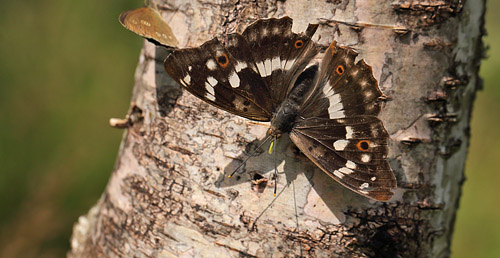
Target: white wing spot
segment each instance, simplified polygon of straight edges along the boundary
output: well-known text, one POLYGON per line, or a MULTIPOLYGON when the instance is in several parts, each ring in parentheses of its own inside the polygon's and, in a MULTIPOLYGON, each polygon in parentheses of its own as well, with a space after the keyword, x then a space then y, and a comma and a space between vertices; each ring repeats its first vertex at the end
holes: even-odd
POLYGON ((209 76, 207 79, 208 83, 212 86, 215 86, 216 85, 218 81, 213 77, 209 76))
POLYGON ((369 183, 365 183, 367 182, 363 183, 360 187, 360 189, 365 189, 369 187, 369 183))
POLYGON ((328 98, 330 102, 330 106, 335 105, 338 109, 336 110, 339 110, 343 108, 343 105, 341 103, 340 94, 334 94, 329 97, 328 98))
POLYGON ((290 70, 294 63, 295 63, 295 59, 291 59, 293 60, 287 60, 286 64, 284 69, 286 70, 290 70))
POLYGON ((212 71, 216 69, 217 67, 217 66, 214 60, 213 59, 209 59, 206 63, 206 67, 210 70, 212 71))
POLYGON ((263 77, 267 77, 265 75, 265 70, 263 62, 260 62, 256 63, 259 74, 263 77))
POLYGON ((192 70, 192 66, 188 66, 188 71, 191 71, 192 70))
POLYGON ((240 79, 237 73, 235 72, 234 72, 230 75, 229 79, 230 85, 234 88, 235 88, 239 87, 240 81, 240 79))
POLYGON ((191 80, 191 78, 189 74, 187 74, 183 79, 183 80, 186 84, 190 84, 191 80))
POLYGON ((370 177, 372 178, 369 180, 374 181, 376 180, 376 177, 370 177))
POLYGON ((345 127, 346 133, 346 139, 352 139, 353 134, 353 130, 351 126, 347 126, 345 127))
POLYGON ((343 178, 344 176, 345 175, 341 173, 337 170, 336 170, 332 173, 339 178, 343 178))
POLYGON ((344 174, 350 174, 354 172, 354 171, 348 168, 344 167, 343 167, 338 170, 344 174))
POLYGON ((328 97, 329 105, 328 110, 329 118, 332 119, 345 117, 345 114, 343 110, 343 104, 341 103, 340 94, 334 94, 330 96, 327 95, 327 90, 326 86, 330 86, 329 85, 328 83, 323 89, 323 93, 328 97))
POLYGON ((280 70, 281 68, 281 61, 279 56, 275 57, 274 57, 271 62, 272 62, 272 66, 271 70, 273 71, 280 70))
POLYGON ((326 96, 328 96, 329 93, 332 88, 329 82, 330 81, 327 81, 323 88, 323 94, 326 96))
POLYGON ((349 141, 341 139, 336 141, 335 141, 333 145, 334 149, 338 151, 343 151, 347 145, 348 145, 349 141))
POLYGON ((355 163, 351 161, 347 161, 345 165, 347 166, 345 167, 352 169, 356 169, 356 165, 355 163))
POLYGON ((371 158, 369 154, 362 154, 361 159, 362 162, 366 163, 370 161, 371 159, 371 158))
POLYGON ((271 76, 272 70, 271 71, 272 66, 271 59, 267 59, 264 61, 265 73, 265 77, 269 76, 270 74, 271 76))
POLYGON ((284 59, 282 60, 281 61, 281 68, 284 69, 285 69, 287 61, 288 60, 284 59))
POLYGON ((206 98, 212 101, 215 101, 215 94, 214 87, 207 82, 205 82, 205 86, 207 93, 205 95, 206 98))
POLYGON ((248 64, 247 66, 247 63, 242 62, 238 62, 235 67, 235 71, 238 72, 239 72, 244 69, 247 68, 248 64))
POLYGON ((338 111, 337 111, 330 113, 329 114, 330 119, 341 118, 345 117, 344 111, 340 110, 338 111))

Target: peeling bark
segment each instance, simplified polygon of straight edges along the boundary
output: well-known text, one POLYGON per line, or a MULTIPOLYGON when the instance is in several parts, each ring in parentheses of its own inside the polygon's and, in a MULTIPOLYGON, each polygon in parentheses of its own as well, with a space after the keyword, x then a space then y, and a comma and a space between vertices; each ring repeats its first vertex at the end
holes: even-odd
POLYGON ((243 172, 230 179, 226 177, 265 136, 268 126, 237 117, 204 103, 181 89, 164 72, 162 63, 168 52, 145 42, 136 73, 136 79, 128 122, 115 122, 128 127, 123 139, 114 171, 100 200, 74 227, 70 257, 124 256, 129 257, 161 256, 236 257, 302 256, 321 257, 449 257, 450 243, 464 175, 464 163, 469 142, 469 123, 475 92, 482 86, 478 71, 483 49, 482 42, 485 2, 481 1, 351 1, 345 0, 307 1, 299 0, 277 1, 225 1, 221 2, 166 0, 157 3, 165 19, 171 26, 182 47, 195 47, 217 34, 240 32, 255 18, 290 16, 294 19, 294 31, 304 31, 308 23, 320 23, 320 28, 313 39, 326 46, 333 40, 356 49, 372 68, 382 91, 390 97, 383 106, 381 117, 391 137, 389 159, 398 181, 398 188, 392 200, 386 203, 370 201, 342 187, 326 175, 296 149, 286 136, 280 138, 277 145, 279 170, 278 186, 279 196, 275 199, 272 193, 273 183, 265 180, 274 168, 273 157, 263 149, 244 166, 243 172), (298 214, 298 229, 296 225, 296 210, 298 214))

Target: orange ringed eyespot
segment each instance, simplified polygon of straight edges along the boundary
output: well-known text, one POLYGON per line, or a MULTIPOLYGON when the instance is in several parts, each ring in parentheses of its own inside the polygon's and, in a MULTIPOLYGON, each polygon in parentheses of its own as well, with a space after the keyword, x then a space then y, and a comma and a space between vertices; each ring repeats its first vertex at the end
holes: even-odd
POLYGON ((228 63, 228 58, 226 54, 224 53, 221 54, 221 55, 217 57, 217 60, 216 58, 218 64, 223 68, 227 67, 228 63))
POLYGON ((342 75, 344 73, 344 69, 342 65, 338 65, 340 66, 337 66, 336 71, 338 75, 342 75))
POLYGON ((297 40, 295 43, 295 47, 297 48, 301 48, 303 45, 303 41, 301 40, 297 40))
POLYGON ((369 148, 370 141, 368 140, 360 140, 357 144, 356 146, 358 150, 365 151, 367 151, 369 148))

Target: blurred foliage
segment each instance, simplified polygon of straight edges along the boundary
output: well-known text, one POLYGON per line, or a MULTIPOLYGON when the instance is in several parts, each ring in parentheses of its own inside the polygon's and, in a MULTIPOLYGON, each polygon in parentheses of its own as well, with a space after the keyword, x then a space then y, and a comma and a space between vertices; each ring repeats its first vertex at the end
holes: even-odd
MULTIPOLYGON (((0 257, 63 257, 69 248, 69 240, 74 222, 95 203, 103 191, 112 170, 123 131, 110 128, 107 121, 111 117, 123 117, 128 109, 135 67, 142 41, 119 25, 117 18, 121 11, 142 5, 141 1, 98 1, 94 0, 80 1, 25 0, 23 1, 0 1, 0 76, 2 84, 0 88, 0 239, 0 257)), ((467 179, 465 183, 452 246, 453 257, 500 257, 500 210, 497 199, 500 174, 496 172, 500 151, 492 146, 500 143, 499 134, 500 88, 494 83, 500 81, 500 17, 491 14, 500 7, 499 1, 489 0, 488 5, 487 27, 490 34, 485 40, 490 47, 489 58, 484 61, 481 72, 485 82, 484 90, 478 93, 472 123, 472 137, 466 169, 467 179)))
POLYGON ((473 111, 471 130, 471 141, 465 170, 467 179, 464 185, 458 213, 452 245, 452 257, 500 257, 500 205, 500 192, 499 188, 500 176, 499 170, 500 150, 494 146, 500 145, 500 32, 500 17, 494 14, 500 7, 500 1, 496 0, 487 0, 486 27, 488 34, 484 39, 485 44, 489 47, 487 54, 488 58, 483 60, 480 73, 484 81, 483 90, 478 92, 473 111))
POLYGON ((97 201, 104 188, 112 170, 123 131, 110 128, 107 121, 111 117, 124 117, 128 109, 133 83, 133 78, 142 40, 122 28, 117 19, 121 11, 142 5, 143 1, 99 1, 95 0, 79 1, 25 0, 21 1, 0 1, 0 76, 1 80, 0 95, 0 257, 63 257, 69 248, 69 241, 73 223, 97 201))

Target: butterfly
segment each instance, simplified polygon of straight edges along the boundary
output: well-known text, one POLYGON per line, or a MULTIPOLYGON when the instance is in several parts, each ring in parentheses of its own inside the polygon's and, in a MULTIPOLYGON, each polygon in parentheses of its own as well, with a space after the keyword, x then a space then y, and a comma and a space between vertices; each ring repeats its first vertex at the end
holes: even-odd
POLYGON ((119 21, 124 27, 145 38, 149 41, 157 45, 160 45, 170 49, 177 47, 178 41, 169 26, 162 18, 159 12, 149 7, 142 7, 132 10, 128 10, 121 13, 119 17, 119 21))
POLYGON ((388 151, 388 134, 382 122, 377 117, 381 109, 380 100, 384 96, 378 87, 370 66, 362 60, 355 62, 357 54, 353 49, 332 43, 325 51, 321 63, 310 64, 321 48, 311 39, 317 28, 318 24, 310 24, 306 31, 298 34, 291 31, 293 20, 288 17, 257 20, 246 28, 242 34, 228 34, 226 42, 222 42, 215 38, 206 42, 199 47, 174 50, 164 61, 165 69, 170 76, 191 93, 202 100, 231 113, 255 121, 271 122, 270 135, 277 136, 288 132, 292 141, 308 158, 333 179, 354 192, 375 200, 386 201, 390 199, 396 186, 396 179, 386 159, 388 151))

